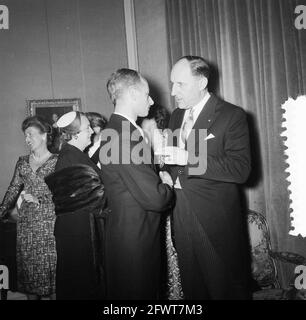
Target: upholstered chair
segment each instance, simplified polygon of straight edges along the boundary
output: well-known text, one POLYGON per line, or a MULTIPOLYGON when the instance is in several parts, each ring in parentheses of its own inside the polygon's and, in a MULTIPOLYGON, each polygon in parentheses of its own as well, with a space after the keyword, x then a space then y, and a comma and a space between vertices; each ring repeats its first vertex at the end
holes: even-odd
POLYGON ((302 300, 306 299, 305 290, 297 290, 294 285, 295 274, 287 287, 281 287, 278 277, 277 263, 291 263, 295 265, 306 265, 306 260, 304 256, 289 252, 276 252, 272 251, 269 230, 265 217, 260 213, 250 210, 248 213, 248 222, 249 234, 252 258, 252 275, 258 289, 253 292, 253 300, 302 300))

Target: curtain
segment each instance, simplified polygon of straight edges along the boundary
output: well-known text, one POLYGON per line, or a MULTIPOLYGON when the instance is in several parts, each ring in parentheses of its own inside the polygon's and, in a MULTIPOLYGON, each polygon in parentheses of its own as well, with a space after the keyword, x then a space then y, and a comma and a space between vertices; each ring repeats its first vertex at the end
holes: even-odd
MULTIPOLYGON (((226 100, 243 108, 248 114, 250 129, 253 169, 246 188, 247 207, 265 214, 269 225, 273 250, 290 251, 306 255, 306 238, 289 236, 290 224, 289 197, 285 169, 284 143, 280 136, 282 117, 281 105, 291 96, 295 99, 299 95, 306 94, 306 30, 296 30, 294 23, 297 16, 294 12, 296 6, 306 1, 286 0, 166 0, 170 66, 183 55, 198 55, 207 59, 213 67, 212 89, 226 100)), ((292 275, 292 266, 283 266, 280 270, 281 281, 285 284, 292 275)))

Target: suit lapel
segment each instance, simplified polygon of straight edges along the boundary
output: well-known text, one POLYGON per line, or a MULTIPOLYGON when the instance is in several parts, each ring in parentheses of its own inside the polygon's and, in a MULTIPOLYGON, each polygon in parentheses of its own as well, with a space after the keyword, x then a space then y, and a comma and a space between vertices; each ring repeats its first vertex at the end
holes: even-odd
MULTIPOLYGON (((211 95, 206 104, 200 113, 195 123, 194 124, 192 129, 209 129, 214 122, 217 117, 219 113, 217 107, 219 100, 214 94, 211 94, 211 95)), ((173 131, 181 128, 185 112, 185 109, 178 109, 175 114, 175 118, 172 123, 171 127, 168 127, 173 131)))
POLYGON ((208 100, 206 104, 200 113, 195 123, 194 124, 193 129, 209 129, 214 122, 218 115, 217 108, 216 109, 219 100, 218 99, 215 95, 211 94, 211 96, 208 100))
POLYGON ((219 114, 217 106, 219 101, 217 97, 212 94, 211 95, 204 107, 200 113, 192 129, 193 131, 194 129, 194 135, 190 134, 187 140, 187 145, 184 146, 186 150, 187 148, 188 143, 192 143, 191 142, 195 143, 195 147, 197 151, 198 150, 199 144, 199 137, 198 130, 202 129, 206 129, 207 131, 206 133, 208 137, 208 135, 209 129, 212 125, 219 114), (192 139, 193 141, 189 140, 192 139))

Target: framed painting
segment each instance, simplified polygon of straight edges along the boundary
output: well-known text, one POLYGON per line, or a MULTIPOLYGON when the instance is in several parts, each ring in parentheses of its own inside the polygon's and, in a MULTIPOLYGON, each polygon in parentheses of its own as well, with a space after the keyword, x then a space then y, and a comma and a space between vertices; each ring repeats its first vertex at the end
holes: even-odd
POLYGON ((27 116, 32 116, 36 115, 44 118, 53 126, 60 117, 64 114, 70 111, 81 111, 81 98, 68 98, 66 99, 50 99, 30 100, 26 100, 27 104, 27 116))

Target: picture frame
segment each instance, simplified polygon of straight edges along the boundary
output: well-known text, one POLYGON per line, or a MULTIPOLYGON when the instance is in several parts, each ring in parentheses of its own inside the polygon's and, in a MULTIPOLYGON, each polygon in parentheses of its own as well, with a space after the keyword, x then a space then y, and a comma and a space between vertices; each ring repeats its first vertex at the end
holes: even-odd
POLYGON ((26 110, 27 116, 32 116, 36 115, 42 117, 50 123, 50 125, 54 126, 55 122, 64 114, 70 111, 81 111, 81 98, 65 98, 63 99, 48 99, 30 100, 26 100, 27 105, 26 110))

